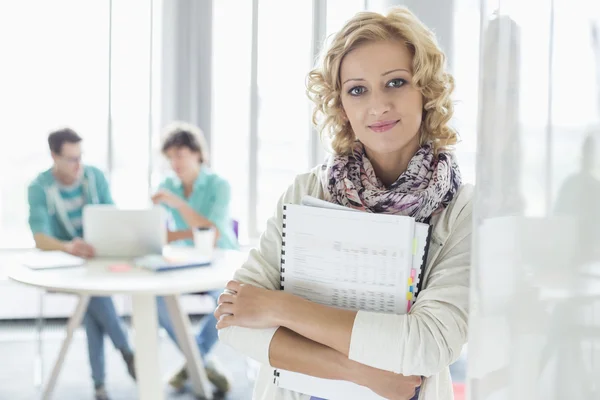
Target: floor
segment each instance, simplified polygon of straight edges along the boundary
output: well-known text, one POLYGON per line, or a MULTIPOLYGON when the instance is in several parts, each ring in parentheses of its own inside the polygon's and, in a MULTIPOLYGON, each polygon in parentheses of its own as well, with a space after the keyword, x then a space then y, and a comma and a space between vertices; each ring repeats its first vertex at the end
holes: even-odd
MULTIPOLYGON (((40 389, 35 387, 36 376, 34 375, 37 345, 34 323, 11 323, 1 322, 0 327, 0 400, 32 400, 40 398, 40 389)), ((81 400, 94 399, 87 355, 87 350, 84 329, 79 329, 76 333, 59 379, 53 399, 81 400)), ((112 400, 133 400, 137 398, 135 383, 128 376, 120 354, 114 350, 107 338, 106 364, 107 388, 112 400)), ((234 381, 233 389, 225 399, 245 400, 251 398, 252 385, 248 371, 248 362, 228 347, 217 345, 213 353, 229 369, 234 381)), ((64 323, 60 321, 47 323, 44 330, 42 346, 44 377, 48 376, 57 354, 64 334, 64 323)), ((183 364, 183 358, 166 335, 161 334, 160 343, 160 352, 164 381, 183 364)), ((166 387, 167 399, 188 400, 196 399, 191 393, 175 393, 166 387)))
MULTIPOLYGON (((30 322, 0 322, 0 400, 35 400, 40 398, 40 390, 35 385, 36 380, 35 371, 37 345, 35 323, 30 322)), ((60 376, 53 399, 80 400, 93 399, 92 386, 85 342, 85 332, 80 328, 75 335, 73 343, 67 355, 63 370, 60 376)), ((224 398, 228 400, 250 400, 252 391, 252 371, 247 360, 226 346, 218 345, 213 352, 222 364, 226 365, 233 378, 233 390, 224 398)), ((133 400, 137 398, 135 384, 128 376, 120 355, 107 343, 106 350, 107 388, 113 400, 133 400)), ((47 321, 43 332, 42 349, 42 362, 45 377, 49 376, 49 371, 54 361, 64 334, 64 321, 47 321)), ((160 345, 160 358, 163 368, 164 381, 182 365, 183 358, 165 335, 161 334, 160 345)), ((465 362, 463 358, 451 367, 455 382, 456 400, 462 400, 465 374, 465 362)), ((196 398, 188 392, 181 394, 170 391, 164 384, 168 400, 192 400, 196 398)))

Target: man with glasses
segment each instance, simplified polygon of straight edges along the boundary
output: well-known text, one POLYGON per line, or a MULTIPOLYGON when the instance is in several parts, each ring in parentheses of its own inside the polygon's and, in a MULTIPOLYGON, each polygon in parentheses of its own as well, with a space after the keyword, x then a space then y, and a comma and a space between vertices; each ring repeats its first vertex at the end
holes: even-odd
MULTIPOLYGON (((85 204, 113 204, 111 193, 105 176, 98 168, 82 165, 81 137, 74 130, 66 128, 51 133, 47 139, 53 160, 53 166, 36 177, 28 187, 29 223, 37 248, 44 250, 60 250, 80 257, 91 258, 95 253, 94 248, 83 240, 82 210, 85 204)), ((135 379, 134 359, 127 335, 110 297, 92 297, 88 306, 84 320, 87 336, 89 357, 95 389, 95 400, 108 400, 104 384, 105 373, 104 366, 104 334, 108 334, 116 348, 120 350, 130 375, 135 379)))

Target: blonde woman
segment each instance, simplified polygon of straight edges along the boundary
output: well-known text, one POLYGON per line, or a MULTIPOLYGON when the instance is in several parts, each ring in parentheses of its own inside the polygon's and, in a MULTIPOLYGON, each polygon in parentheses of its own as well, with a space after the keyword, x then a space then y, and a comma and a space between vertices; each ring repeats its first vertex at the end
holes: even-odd
POLYGON ((457 140, 456 132, 448 125, 454 111, 450 97, 454 85, 452 76, 445 70, 445 58, 433 34, 406 8, 395 8, 385 15, 369 12, 359 13, 334 37, 319 66, 308 74, 308 92, 316 106, 315 119, 321 121, 321 131, 331 136, 333 154, 326 164, 298 177, 282 197, 261 241, 220 297, 216 313, 221 340, 263 364, 253 393, 255 399, 309 399, 305 395, 280 389, 273 384, 273 367, 324 378, 347 380, 368 387, 385 398, 433 400, 453 398, 449 366, 459 355, 467 337, 468 291, 471 251, 472 187, 462 185, 459 169, 451 149, 457 140), (408 315, 391 315, 372 312, 342 310, 310 302, 280 290, 279 270, 283 203, 300 203, 302 195, 309 195, 368 212, 408 215, 434 225, 424 280, 424 289, 408 315))

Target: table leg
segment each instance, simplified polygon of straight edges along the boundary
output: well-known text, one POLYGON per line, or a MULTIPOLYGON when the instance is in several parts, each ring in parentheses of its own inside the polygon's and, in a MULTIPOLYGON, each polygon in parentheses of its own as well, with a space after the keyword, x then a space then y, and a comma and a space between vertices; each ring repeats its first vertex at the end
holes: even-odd
POLYGON ((37 345, 35 358, 34 363, 34 384, 36 388, 41 388, 43 384, 44 379, 43 360, 43 345, 44 305, 44 300, 45 290, 39 290, 39 305, 38 316, 36 322, 36 337, 37 345))
POLYGON ((72 340, 74 331, 80 326, 86 311, 90 298, 89 296, 81 295, 79 301, 74 312, 74 313, 69 320, 67 326, 66 336, 63 342, 49 379, 45 387, 41 399, 46 400, 50 399, 51 394, 55 387, 57 379, 61 369, 68 349, 72 340))
POLYGON ((135 330, 135 363, 138 391, 138 398, 145 400, 165 400, 165 394, 159 367, 158 340, 158 324, 156 302, 155 296, 151 295, 132 295, 132 316, 133 326, 135 330))
POLYGON ((213 398, 212 390, 207 377, 199 350, 192 331, 189 318, 182 308, 179 301, 178 296, 165 296, 165 300, 174 330, 181 350, 184 354, 187 362, 187 368, 195 394, 203 397, 209 400, 213 398))

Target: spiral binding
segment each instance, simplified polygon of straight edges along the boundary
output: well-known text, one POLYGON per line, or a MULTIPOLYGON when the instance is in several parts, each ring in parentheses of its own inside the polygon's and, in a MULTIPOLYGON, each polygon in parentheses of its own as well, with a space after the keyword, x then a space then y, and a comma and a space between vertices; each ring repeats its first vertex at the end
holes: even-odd
POLYGON ((432 233, 432 225, 429 225, 428 230, 427 238, 423 254, 421 266, 419 274, 415 277, 417 281, 415 285, 415 291, 413 300, 413 304, 422 288, 422 283, 423 279, 422 278, 427 264, 427 258, 430 246, 432 233))
POLYGON ((283 213, 282 236, 281 256, 280 271, 280 289, 284 291, 284 283, 285 279, 284 275, 285 271, 285 261, 286 229, 286 218, 287 218, 286 214, 287 206, 283 204, 283 213))
MULTIPOLYGON (((285 262, 286 228, 286 221, 287 215, 286 217, 287 206, 283 204, 283 214, 282 235, 282 239, 280 267, 280 290, 284 290, 284 283, 285 279, 284 275, 285 271, 285 262)), ((274 376, 273 383, 278 386, 278 381, 280 374, 277 369, 274 369, 274 376)))

